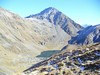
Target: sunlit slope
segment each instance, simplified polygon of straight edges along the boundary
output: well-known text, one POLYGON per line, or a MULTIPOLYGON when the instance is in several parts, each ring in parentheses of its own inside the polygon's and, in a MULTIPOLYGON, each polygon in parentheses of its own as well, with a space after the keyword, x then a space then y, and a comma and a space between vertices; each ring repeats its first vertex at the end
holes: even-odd
POLYGON ((47 21, 43 21, 35 19, 33 20, 26 19, 19 16, 4 9, 0 8, 0 71, 5 71, 5 73, 10 74, 8 73, 13 73, 22 71, 34 63, 32 62, 28 62, 28 59, 31 58, 32 58, 38 55, 43 51, 50 50, 58 50, 62 48, 67 42, 70 38, 70 36, 61 29, 60 26, 56 26, 56 27, 52 24, 47 21))

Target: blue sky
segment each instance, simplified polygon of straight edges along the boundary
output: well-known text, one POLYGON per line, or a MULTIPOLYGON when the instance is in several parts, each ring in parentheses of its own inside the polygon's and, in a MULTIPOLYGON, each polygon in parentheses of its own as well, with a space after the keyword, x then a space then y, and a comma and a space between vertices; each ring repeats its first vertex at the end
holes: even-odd
POLYGON ((92 24, 90 25, 100 24, 100 0, 0 0, 0 7, 2 7, 11 11, 18 14, 23 17, 25 17, 31 14, 35 14, 38 13, 46 8, 51 7, 53 7, 59 10, 69 17, 76 22, 80 24, 92 24))

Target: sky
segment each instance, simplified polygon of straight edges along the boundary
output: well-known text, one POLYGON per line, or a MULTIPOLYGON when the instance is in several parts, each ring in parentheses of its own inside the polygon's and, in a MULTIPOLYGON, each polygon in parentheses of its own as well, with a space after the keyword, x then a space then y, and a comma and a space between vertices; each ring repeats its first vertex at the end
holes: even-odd
POLYGON ((93 25, 100 24, 100 0, 0 0, 0 7, 4 8, 13 12, 20 15, 20 16, 24 17, 29 16, 29 15, 38 13, 45 9, 49 7, 53 7, 64 13, 64 14, 76 22, 82 25, 86 24, 93 25))

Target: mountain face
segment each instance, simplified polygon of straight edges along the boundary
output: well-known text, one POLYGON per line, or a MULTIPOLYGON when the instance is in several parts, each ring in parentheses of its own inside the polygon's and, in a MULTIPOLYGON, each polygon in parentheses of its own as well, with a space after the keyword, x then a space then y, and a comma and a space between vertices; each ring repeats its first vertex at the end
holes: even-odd
POLYGON ((16 73, 21 72, 25 69, 32 65, 33 64, 41 60, 36 57, 37 56, 41 54, 41 52, 47 51, 58 50, 60 50, 64 45, 68 44, 68 40, 72 37, 64 31, 59 25, 57 26, 56 26, 49 22, 44 20, 42 20, 35 18, 31 20, 29 19, 20 17, 20 16, 6 10, 2 8, 0 8, 0 60, 3 60, 1 61, 0 62, 0 74, 4 74, 2 73, 9 75, 14 75, 11 73, 16 73), (33 59, 35 60, 32 60, 33 59))
MULTIPOLYGON (((83 30, 83 27, 76 23, 72 20, 66 16, 61 12, 54 8, 52 8, 50 7, 35 15, 31 15, 25 18, 20 17, 20 16, 2 8, 0 8, 0 61, 0 74, 10 75, 14 75, 26 69, 35 63, 41 61, 39 57, 38 59, 37 56, 44 56, 40 54, 45 53, 44 55, 48 55, 48 54, 50 51, 61 50, 66 44, 71 43, 73 44, 75 40, 77 44, 84 43, 84 39, 85 37, 86 42, 85 42, 87 45, 87 40, 91 40, 91 39, 95 42, 96 42, 100 41, 100 25, 99 25, 92 27, 84 28, 83 30), (90 39, 91 35, 95 37, 90 39), (81 39, 83 40, 81 43, 81 39), (74 37, 76 38, 71 38, 74 37), (83 37, 81 37, 82 35, 83 37), (87 37, 88 35, 88 39, 87 37), (71 42, 68 42, 69 41, 71 42)), ((91 42, 92 41, 88 42, 91 43, 91 42)), ((44 61, 44 58, 43 59, 44 61)))
POLYGON ((100 25, 94 26, 89 26, 85 28, 84 28, 78 24, 76 23, 68 17, 61 12, 54 8, 50 7, 37 14, 33 15, 31 15, 25 18, 31 18, 29 19, 36 18, 40 20, 46 20, 56 26, 60 26, 65 32, 71 36, 71 40, 68 42, 71 44, 76 44, 74 43, 81 44, 87 44, 91 43, 100 42, 99 38, 100 40, 100 35, 99 30, 100 26, 99 28, 100 25))
POLYGON ((72 36, 77 34, 77 32, 83 28, 83 27, 76 23, 68 17, 61 12, 54 8, 50 7, 44 10, 38 14, 34 15, 31 15, 25 18, 35 18, 43 20, 47 20, 48 21, 56 26, 58 26, 58 25, 68 34, 72 36))
POLYGON ((78 33, 80 34, 74 37, 72 37, 72 39, 68 42, 72 44, 78 43, 76 44, 88 44, 93 43, 100 42, 100 23, 99 25, 91 26, 87 27, 78 33))

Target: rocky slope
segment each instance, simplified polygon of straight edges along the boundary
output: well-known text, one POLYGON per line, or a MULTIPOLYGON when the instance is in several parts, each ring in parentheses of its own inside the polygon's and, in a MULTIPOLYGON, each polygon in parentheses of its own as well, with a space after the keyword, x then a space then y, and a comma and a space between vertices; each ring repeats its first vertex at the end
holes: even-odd
POLYGON ((37 14, 28 16, 25 18, 32 18, 30 19, 35 18, 43 20, 46 20, 55 25, 55 26, 59 26, 67 33, 72 36, 78 35, 77 34, 77 32, 82 29, 84 28, 80 25, 76 23, 68 17, 61 12, 56 9, 52 7, 50 7, 37 14))
MULTIPOLYGON (((33 60, 30 59, 35 59, 33 58, 41 53, 41 52, 51 50, 60 50, 63 46, 63 45, 67 44, 68 39, 70 39, 70 35, 69 35, 63 31, 60 27, 61 26, 56 26, 56 27, 52 24, 46 21, 42 21, 37 19, 31 20, 25 18, 21 18, 20 16, 10 12, 2 8, 0 8, 0 61, 0 73, 4 72, 5 74, 12 75, 9 73, 13 73, 20 72, 27 68, 33 64, 33 60), (58 44, 59 43, 61 44, 58 44)), ((34 62, 35 64, 35 61, 34 62)))
POLYGON ((74 43, 81 44, 88 44, 98 42, 100 42, 100 24, 93 26, 89 26, 84 29, 78 33, 80 34, 74 37, 72 37, 72 39, 68 42, 71 44, 76 44, 74 43))
MULTIPOLYGON (((52 7, 45 9, 45 10, 38 14, 29 16, 27 18, 23 18, 18 15, 11 12, 2 8, 0 8, 0 74, 9 75, 14 75, 21 72, 31 66, 35 63, 39 62, 40 61, 44 60, 44 58, 42 59, 38 57, 49 55, 48 56, 52 55, 52 53, 56 53, 60 51, 67 43, 68 45, 68 41, 72 39, 70 38, 77 36, 81 34, 80 30, 82 31, 86 31, 81 29, 83 29, 83 27, 76 23, 72 20, 66 16, 61 12, 54 8, 50 8, 52 7), (46 54, 49 53, 50 55, 46 54), (78 33, 79 31, 80 33, 80 34, 78 33), (55 51, 58 50, 57 52, 55 51)), ((98 28, 99 24, 96 29, 97 31, 96 33, 97 35, 94 40, 96 40, 96 43, 99 39, 99 37, 98 28)), ((73 48, 75 47, 70 47, 73 48)), ((92 31, 94 31, 93 29, 92 31)))
POLYGON ((100 73, 100 43, 96 43, 94 44, 86 45, 76 48, 76 47, 72 50, 73 49, 69 50, 68 49, 60 52, 59 53, 52 56, 48 59, 37 64, 28 69, 23 72, 23 75, 99 75, 100 73))

